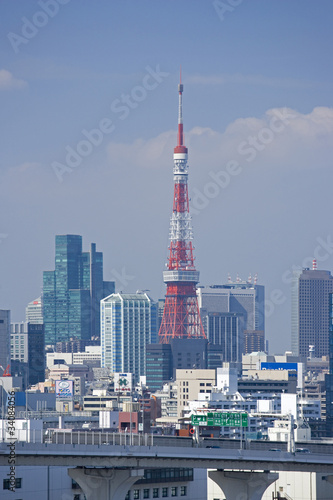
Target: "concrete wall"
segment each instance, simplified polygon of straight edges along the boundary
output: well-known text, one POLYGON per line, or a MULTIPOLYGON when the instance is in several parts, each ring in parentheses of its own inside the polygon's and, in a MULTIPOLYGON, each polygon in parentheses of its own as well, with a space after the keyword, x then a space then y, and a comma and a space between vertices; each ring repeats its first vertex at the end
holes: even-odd
MULTIPOLYGON (((275 496, 279 492, 282 498, 283 498, 285 492, 292 500, 332 500, 333 496, 333 485, 328 480, 329 476, 319 473, 295 472, 278 472, 279 475, 279 479, 270 485, 266 490, 262 497, 262 500, 272 500, 272 492, 275 496)), ((207 500, 224 500, 225 496, 223 492, 216 483, 208 479, 207 484, 207 500)))
POLYGON ((276 493, 279 492, 282 497, 285 492, 294 500, 332 500, 333 496, 333 485, 328 481, 324 479, 330 477, 322 473, 292 472, 279 472, 279 479, 267 488, 261 500, 272 500, 272 492, 276 493))

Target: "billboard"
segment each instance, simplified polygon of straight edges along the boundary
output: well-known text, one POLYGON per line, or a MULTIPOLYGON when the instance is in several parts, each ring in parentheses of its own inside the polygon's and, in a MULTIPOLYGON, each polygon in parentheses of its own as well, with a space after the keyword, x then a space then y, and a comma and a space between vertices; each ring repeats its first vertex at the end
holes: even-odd
POLYGON ((114 373, 114 391, 117 392, 131 392, 132 390, 132 373, 114 373))
POLYGON ((295 362, 261 362, 261 370, 292 370, 297 371, 299 365, 295 362))
POLYGON ((69 399, 73 397, 73 380, 59 380, 55 381, 55 388, 56 398, 59 399, 69 399))

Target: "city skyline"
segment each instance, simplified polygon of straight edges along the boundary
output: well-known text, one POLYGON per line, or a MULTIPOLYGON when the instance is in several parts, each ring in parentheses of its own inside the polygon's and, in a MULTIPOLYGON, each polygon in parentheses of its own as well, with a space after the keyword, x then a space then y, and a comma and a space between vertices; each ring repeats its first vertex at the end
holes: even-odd
POLYGON ((195 236, 196 267, 201 270, 200 285, 227 283, 227 273, 246 279, 250 271, 266 289, 266 335, 273 353, 291 348, 291 283, 293 267, 311 267, 312 258, 317 258, 319 270, 333 270, 333 241, 328 220, 330 198, 333 119, 331 86, 333 75, 328 61, 333 7, 327 0, 314 7, 313 2, 285 3, 241 2, 223 14, 215 2, 196 1, 176 4, 169 2, 147 2, 144 7, 134 2, 116 3, 101 1, 97 10, 94 4, 73 1, 59 3, 57 13, 40 15, 42 2, 2 2, 0 91, 3 116, 1 131, 3 140, 0 181, 2 187, 0 229, 0 308, 11 310, 12 321, 24 321, 25 306, 41 293, 43 269, 53 269, 53 243, 55 234, 81 234, 85 241, 95 241, 104 254, 105 277, 116 282, 116 291, 131 292, 147 288, 154 301, 166 295, 161 275, 167 255, 170 202, 172 195, 172 153, 175 142, 175 93, 181 63, 183 68, 185 126, 185 138, 189 151, 191 211, 195 236))
POLYGON ((89 252, 82 252, 82 235, 55 235, 55 271, 43 271, 43 320, 45 328, 45 343, 54 345, 59 341, 69 341, 71 337, 86 340, 100 335, 100 300, 107 296, 115 291, 115 283, 110 281, 103 281, 103 252, 96 252, 96 243, 91 243, 89 252))

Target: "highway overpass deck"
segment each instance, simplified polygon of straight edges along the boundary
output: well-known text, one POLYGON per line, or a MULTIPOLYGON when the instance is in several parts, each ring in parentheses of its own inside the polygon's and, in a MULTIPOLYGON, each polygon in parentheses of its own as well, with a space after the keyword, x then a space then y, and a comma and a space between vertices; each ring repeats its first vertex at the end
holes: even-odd
MULTIPOLYGON (((43 466, 47 465, 54 466, 80 467, 129 468, 140 469, 158 467, 158 468, 183 467, 247 471, 293 471, 333 473, 333 454, 313 453, 290 453, 285 451, 253 450, 218 448, 187 447, 179 446, 144 446, 103 444, 89 445, 42 443, 31 443, 15 442, 15 466, 43 466)), ((8 465, 10 449, 7 443, 0 443, 0 466, 8 465)))

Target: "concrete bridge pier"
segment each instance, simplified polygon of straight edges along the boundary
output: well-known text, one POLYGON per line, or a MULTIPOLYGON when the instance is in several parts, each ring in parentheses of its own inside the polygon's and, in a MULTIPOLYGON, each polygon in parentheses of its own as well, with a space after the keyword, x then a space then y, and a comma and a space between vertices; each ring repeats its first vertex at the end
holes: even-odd
POLYGON ((269 485, 278 479, 279 475, 278 473, 264 472, 254 472, 232 471, 216 470, 214 471, 208 471, 208 477, 214 481, 223 491, 226 500, 261 500, 263 494, 269 485))
POLYGON ((136 481, 143 477, 144 473, 143 469, 134 470, 126 468, 122 469, 118 468, 90 468, 78 467, 69 469, 68 472, 69 476, 77 482, 85 495, 87 500, 124 500, 127 492, 136 481))

